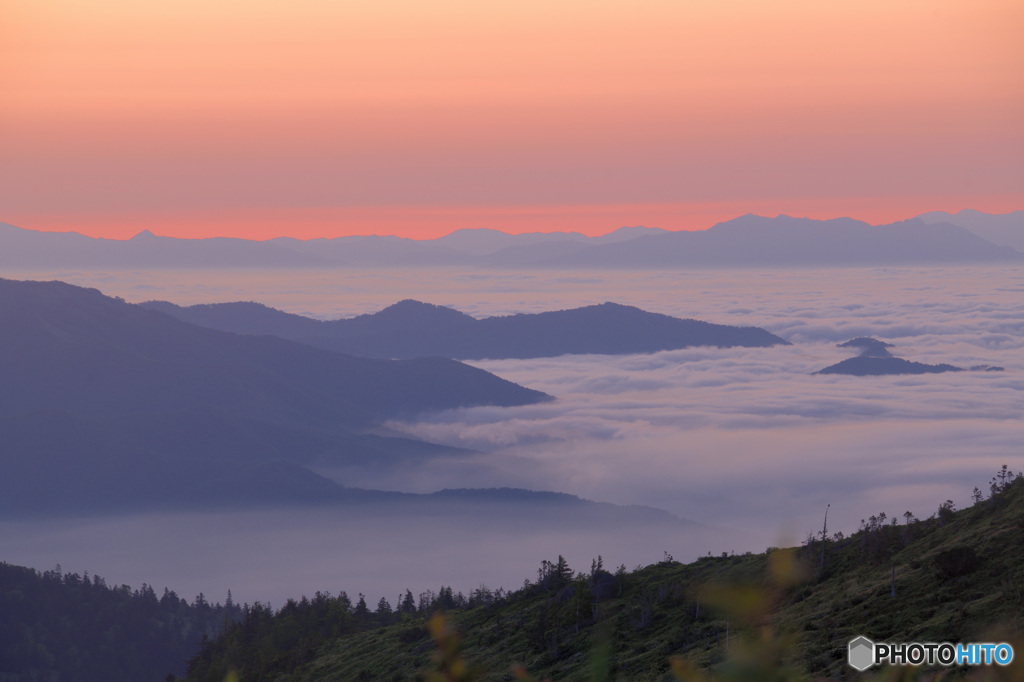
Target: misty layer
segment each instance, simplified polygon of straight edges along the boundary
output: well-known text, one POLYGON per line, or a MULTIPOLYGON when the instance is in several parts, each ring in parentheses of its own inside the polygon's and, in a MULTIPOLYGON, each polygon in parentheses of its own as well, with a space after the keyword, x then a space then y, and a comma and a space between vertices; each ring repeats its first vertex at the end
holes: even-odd
POLYGON ((392 598, 395 586, 422 590, 451 582, 459 589, 521 581, 543 559, 563 554, 576 566, 601 553, 610 564, 658 561, 666 549, 679 558, 793 542, 819 529, 825 504, 832 504, 828 526, 849 533, 869 513, 930 515, 939 499, 968 504, 971 490, 1004 462, 1019 470, 1024 396, 1024 275, 1017 266, 583 273, 427 271, 382 275, 368 271, 290 271, 216 272, 62 273, 134 300, 158 298, 194 302, 256 298, 283 309, 326 318, 375 311, 414 292, 479 317, 577 307, 611 299, 676 316, 760 326, 794 343, 770 348, 690 349, 614 357, 586 355, 479 362, 485 370, 559 397, 555 402, 509 407, 460 408, 388 425, 453 448, 428 458, 398 458, 372 470, 336 461, 314 471, 348 485, 426 493, 448 488, 503 486, 560 490, 595 500, 660 507, 680 517, 748 531, 648 533, 633 525, 558 529, 555 515, 522 523, 474 510, 474 519, 440 515, 384 523, 352 511, 266 512, 139 517, 0 524, 9 561, 46 568, 59 561, 70 570, 98 571, 112 580, 173 586, 223 597, 228 588, 256 599, 342 589, 392 598), (850 356, 835 344, 861 336, 886 340, 899 355, 933 364, 1004 366, 1005 372, 967 372, 897 377, 813 376, 812 372, 850 356))
MULTIPOLYGON (((459 477, 478 486, 497 479, 527 488, 539 481, 560 481, 559 489, 610 501, 642 500, 689 518, 759 529, 764 535, 812 530, 815 518, 829 502, 838 527, 856 527, 866 504, 895 513, 924 510, 939 498, 965 503, 980 471, 1019 460, 1020 420, 1024 414, 1024 308, 1019 295, 1024 283, 1017 269, 853 270, 730 273, 700 281, 681 275, 667 290, 699 292, 674 305, 724 320, 732 316, 755 322, 793 341, 795 345, 765 349, 691 349, 617 358, 586 356, 554 359, 487 361, 479 366, 560 396, 556 403, 499 410, 480 408, 452 411, 400 426, 410 434, 491 453, 462 463, 459 477), (860 336, 884 337, 901 354, 934 365, 1005 367, 1003 372, 958 372, 912 376, 856 377, 812 374, 849 356, 851 350, 835 344, 860 336)), ((414 478, 375 483, 430 488, 441 474, 425 464, 414 478)), ((620 280, 635 300, 656 295, 650 290, 630 289, 631 279, 620 280)))

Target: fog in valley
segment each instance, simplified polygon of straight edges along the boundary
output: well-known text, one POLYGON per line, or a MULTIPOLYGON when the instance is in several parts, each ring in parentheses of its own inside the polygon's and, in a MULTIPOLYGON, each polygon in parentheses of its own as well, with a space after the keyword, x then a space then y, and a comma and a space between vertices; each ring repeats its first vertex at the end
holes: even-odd
POLYGON ((600 554, 609 569, 625 563, 629 569, 663 560, 665 550, 682 560, 685 547, 691 544, 716 554, 740 546, 714 528, 655 525, 597 524, 599 528, 578 527, 553 518, 519 518, 478 509, 429 515, 378 510, 372 516, 346 509, 276 509, 202 514, 167 514, 68 520, 0 521, 0 540, 8 563, 52 568, 59 563, 63 570, 101 574, 109 584, 153 585, 160 595, 165 585, 190 600, 201 591, 209 601, 224 601, 229 588, 236 603, 262 601, 280 608, 287 598, 344 590, 354 599, 363 592, 372 609, 382 595, 394 606, 396 596, 408 588, 416 595, 445 585, 466 593, 482 585, 518 589, 525 579, 534 579, 542 559, 555 560, 561 553, 575 570, 589 569, 591 560, 600 554))
POLYGON ((949 267, 806 270, 651 272, 473 272, 457 270, 397 271, 79 272, 7 273, 13 279, 62 279, 136 302, 157 298, 185 304, 253 300, 291 312, 328 319, 373 312, 405 297, 453 307, 478 317, 559 309, 612 301, 661 313, 725 324, 761 326, 794 344, 769 348, 691 349, 636 355, 474 361, 474 365, 557 398, 554 402, 521 407, 459 409, 388 426, 430 441, 476 450, 475 454, 382 470, 320 470, 345 485, 422 493, 446 488, 507 486, 565 492, 608 503, 651 505, 701 525, 579 528, 542 518, 514 519, 462 509, 427 518, 386 511, 360 517, 339 509, 160 515, 0 522, 0 546, 8 563, 100 574, 111 583, 165 585, 191 599, 199 591, 218 601, 231 589, 236 601, 282 601, 318 590, 366 594, 368 601, 450 585, 465 592, 483 583, 515 589, 542 561, 563 554, 580 570, 600 553, 607 565, 653 563, 667 551, 680 561, 723 551, 758 551, 820 531, 824 508, 830 503, 829 528, 849 533, 871 514, 930 516, 946 498, 966 507, 974 485, 983 489, 1000 464, 1024 469, 1024 274, 1016 267, 949 267), (835 345, 861 335, 893 343, 892 354, 917 362, 1003 366, 1004 371, 865 377, 812 374, 855 353, 835 345))

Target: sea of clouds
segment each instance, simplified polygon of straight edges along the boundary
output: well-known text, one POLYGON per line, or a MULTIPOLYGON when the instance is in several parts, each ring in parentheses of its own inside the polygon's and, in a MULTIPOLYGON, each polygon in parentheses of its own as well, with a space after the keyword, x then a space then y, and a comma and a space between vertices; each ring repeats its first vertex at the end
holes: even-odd
POLYGON ((48 273, 34 278, 61 278, 134 301, 161 298, 182 304, 246 299, 325 319, 372 312, 406 297, 451 306, 477 316, 532 312, 614 301, 670 315, 727 324, 762 326, 793 345, 756 349, 699 348, 629 356, 571 356, 526 360, 486 360, 472 364, 558 398, 552 403, 515 408, 471 408, 430 415, 389 427, 429 440, 476 450, 474 455, 432 460, 389 470, 332 472, 347 485, 418 492, 447 488, 509 486, 561 491, 611 503, 651 505, 717 528, 716 533, 645 537, 631 533, 555 536, 540 528, 495 532, 450 523, 442 535, 407 520, 363 519, 235 516, 113 519, 81 522, 76 526, 0 524, 8 561, 49 568, 57 561, 137 585, 143 581, 216 597, 231 587, 237 599, 275 599, 336 587, 389 597, 400 589, 436 589, 441 580, 469 590, 483 581, 513 587, 560 551, 581 569, 599 552, 613 565, 655 562, 665 550, 684 560, 712 551, 761 551, 768 545, 797 541, 820 528, 828 504, 830 529, 850 533, 870 514, 930 516, 946 498, 964 507, 1003 463, 1024 470, 1024 270, 1013 267, 887 268, 812 270, 571 273, 431 271, 48 273), (892 354, 918 362, 1002 366, 1004 371, 880 377, 817 375, 813 373, 854 354, 835 345, 856 336, 873 336, 893 344, 892 354), (160 537, 166 552, 145 552, 146 540, 160 537))
MULTIPOLYGON (((512 485, 563 490, 594 499, 656 505, 688 518, 771 534, 812 531, 829 503, 833 527, 850 532, 873 513, 931 515, 945 499, 968 505, 974 485, 983 488, 1001 463, 1024 469, 1024 274, 1017 268, 934 267, 749 272, 627 273, 568 278, 577 303, 607 300, 636 304, 649 310, 722 323, 763 326, 794 344, 764 349, 691 349, 630 356, 572 356, 527 360, 496 360, 473 363, 510 380, 556 395, 554 403, 517 408, 476 408, 453 411, 393 427, 430 440, 485 452, 471 462, 427 462, 412 476, 394 475, 364 484, 421 490, 462 485, 512 485), (918 362, 1002 366, 1005 371, 874 377, 815 375, 816 371, 855 354, 835 344, 859 336, 873 336, 891 342, 894 355, 918 362)), ((556 275, 537 276, 560 298, 556 275)), ((544 309, 540 291, 528 310, 544 309)), ((573 305, 563 299, 547 308, 573 305)))

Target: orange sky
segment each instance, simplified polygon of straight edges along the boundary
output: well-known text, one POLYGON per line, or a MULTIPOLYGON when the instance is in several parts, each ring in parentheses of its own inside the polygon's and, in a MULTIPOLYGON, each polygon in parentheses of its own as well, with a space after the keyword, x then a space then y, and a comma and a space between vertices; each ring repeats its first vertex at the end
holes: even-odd
POLYGON ((464 227, 492 227, 512 232, 572 229, 595 235, 629 224, 693 230, 742 213, 839 216, 886 222, 929 210, 1006 212, 1024 207, 1024 4, 1017 0, 778 0, 665 0, 484 3, 476 1, 204 0, 146 3, 133 0, 0 0, 0 220, 35 229, 74 230, 98 236, 127 237, 145 228, 172 236, 310 237, 376 233, 430 238, 464 227))

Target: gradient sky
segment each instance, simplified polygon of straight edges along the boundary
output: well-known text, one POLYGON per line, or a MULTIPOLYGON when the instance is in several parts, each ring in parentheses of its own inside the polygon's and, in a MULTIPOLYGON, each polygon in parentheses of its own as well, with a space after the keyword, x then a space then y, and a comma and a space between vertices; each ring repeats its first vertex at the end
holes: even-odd
POLYGON ((627 224, 696 230, 745 212, 831 217, 848 215, 880 224, 930 210, 1006 212, 1024 207, 1024 4, 1017 0, 737 0, 533 1, 491 3, 463 0, 295 0, 287 3, 264 0, 0 0, 0 220, 29 228, 125 238, 146 228, 170 236, 314 237, 377 233, 426 238, 466 227, 493 227, 511 232, 568 230, 600 235, 627 224))

